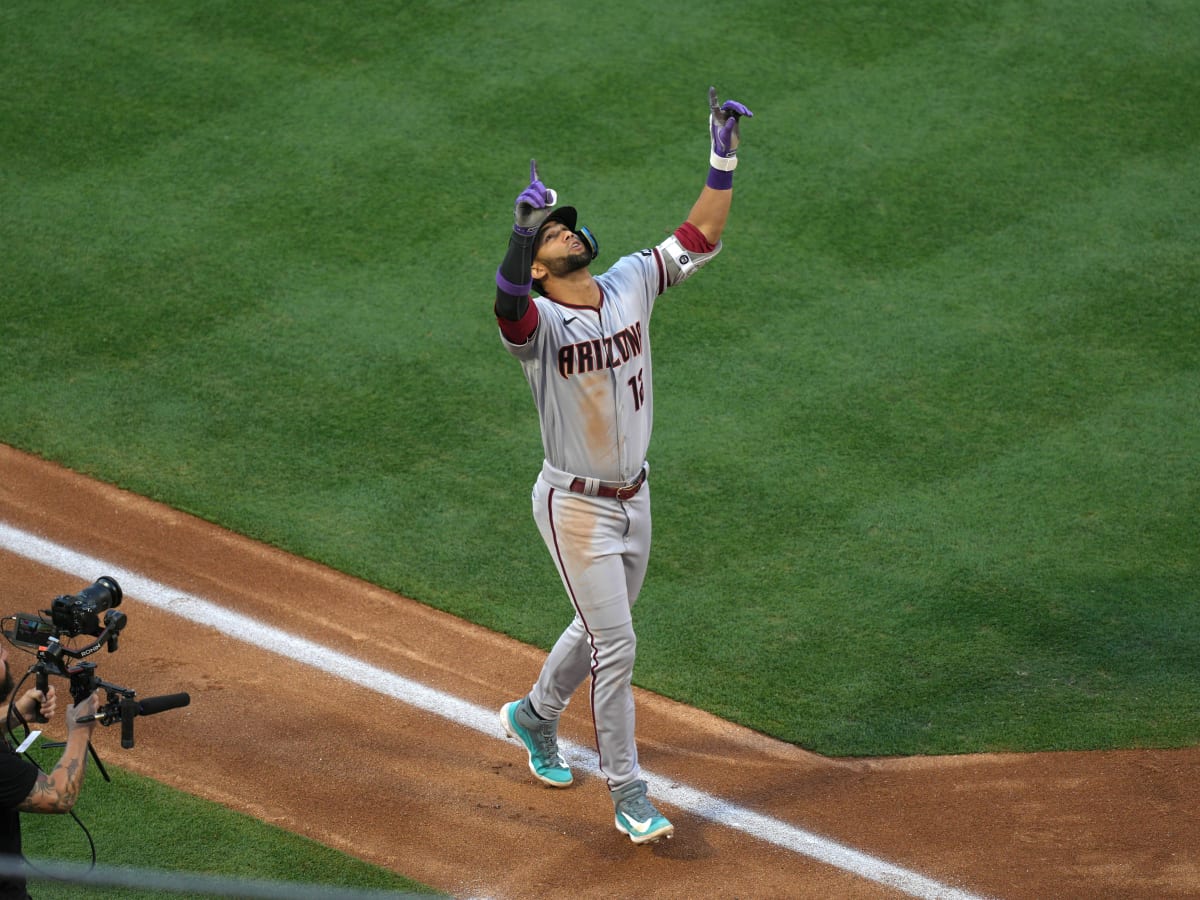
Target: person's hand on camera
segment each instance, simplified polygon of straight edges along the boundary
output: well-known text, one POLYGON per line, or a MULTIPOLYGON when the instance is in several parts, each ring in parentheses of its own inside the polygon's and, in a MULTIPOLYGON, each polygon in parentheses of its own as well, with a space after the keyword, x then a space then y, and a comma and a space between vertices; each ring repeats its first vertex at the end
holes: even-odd
POLYGON ((84 723, 77 722, 81 718, 97 715, 99 705, 98 692, 94 692, 74 706, 67 709, 66 717, 68 734, 78 728, 85 729, 90 736, 96 724, 94 719, 84 723))
POLYGON ((30 716, 36 711, 40 713, 44 721, 51 721, 57 709, 57 697, 55 687, 51 684, 45 693, 36 689, 27 690, 16 703, 17 708, 23 715, 30 716))
POLYGON ((25 691, 13 702, 12 706, 16 713, 26 719, 32 718, 40 711, 43 717, 40 721, 48 721, 56 709, 56 695, 54 689, 51 685, 45 695, 40 690, 32 689, 25 691))

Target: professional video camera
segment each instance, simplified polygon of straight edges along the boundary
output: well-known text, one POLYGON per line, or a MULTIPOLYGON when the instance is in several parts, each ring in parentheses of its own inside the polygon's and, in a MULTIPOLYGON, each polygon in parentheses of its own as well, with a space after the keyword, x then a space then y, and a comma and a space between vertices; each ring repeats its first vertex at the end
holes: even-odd
MULTIPOLYGON (((12 627, 0 629, 11 643, 36 652, 37 661, 28 671, 35 676, 37 689, 46 692, 50 675, 68 677, 73 704, 77 704, 99 689, 106 690, 107 700, 94 716, 81 718, 81 722, 94 720, 105 726, 121 722, 122 728, 121 747, 128 749, 134 747, 133 720, 138 715, 148 715, 189 705, 190 698, 187 692, 137 700, 135 691, 102 681, 95 674, 95 664, 84 660, 105 646, 110 653, 118 650, 118 636, 127 623, 127 616, 113 608, 120 605, 123 595, 119 584, 110 576, 102 576, 75 595, 61 595, 52 601, 50 609, 41 611, 42 616, 23 613, 4 619, 4 623, 13 622, 12 627), (80 648, 73 648, 63 644, 62 637, 75 638, 81 635, 93 637, 94 641, 80 648), (80 661, 73 665, 66 663, 67 659, 80 661), (105 613, 102 624, 99 613, 105 613)), ((45 721, 39 714, 35 714, 36 721, 45 721)))

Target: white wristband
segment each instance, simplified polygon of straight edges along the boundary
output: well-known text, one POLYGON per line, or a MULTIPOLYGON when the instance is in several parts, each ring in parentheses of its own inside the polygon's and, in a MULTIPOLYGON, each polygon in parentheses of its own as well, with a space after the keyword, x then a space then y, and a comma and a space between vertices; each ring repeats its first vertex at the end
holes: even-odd
POLYGON ((737 156, 725 157, 719 156, 714 150, 710 154, 710 165, 714 168, 723 171, 732 171, 737 167, 738 161, 737 156))

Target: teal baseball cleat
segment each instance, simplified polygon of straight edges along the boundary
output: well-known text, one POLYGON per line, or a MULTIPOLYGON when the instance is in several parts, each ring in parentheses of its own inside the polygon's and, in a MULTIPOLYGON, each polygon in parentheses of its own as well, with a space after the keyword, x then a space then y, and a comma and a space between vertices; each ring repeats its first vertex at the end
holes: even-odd
POLYGON ((565 788, 573 784, 573 776, 558 748, 557 737, 557 722, 543 720, 534 715, 527 697, 521 700, 508 703, 503 706, 500 713, 501 722, 507 735, 520 741, 527 751, 529 769, 537 779, 552 787, 565 788))
POLYGON ((670 821, 660 814, 647 797, 646 783, 639 780, 612 792, 615 811, 615 825, 618 831, 628 836, 636 844, 653 843, 665 838, 672 838, 675 829, 670 821))

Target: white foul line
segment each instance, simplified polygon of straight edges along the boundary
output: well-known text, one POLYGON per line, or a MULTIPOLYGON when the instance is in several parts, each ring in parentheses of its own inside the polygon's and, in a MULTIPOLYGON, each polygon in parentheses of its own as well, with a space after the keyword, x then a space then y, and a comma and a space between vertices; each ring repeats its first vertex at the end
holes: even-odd
MULTIPOLYGON (((420 683, 376 667, 300 637, 283 632, 197 596, 174 589, 114 563, 91 557, 0 522, 0 548, 85 580, 108 574, 117 580, 124 593, 154 607, 330 674, 495 738, 506 739, 496 710, 486 709, 420 683)), ((642 772, 654 797, 702 818, 924 900, 983 900, 978 897, 807 831, 650 772, 642 772)), ((563 740, 560 748, 576 767, 595 770, 591 749, 563 740)))

